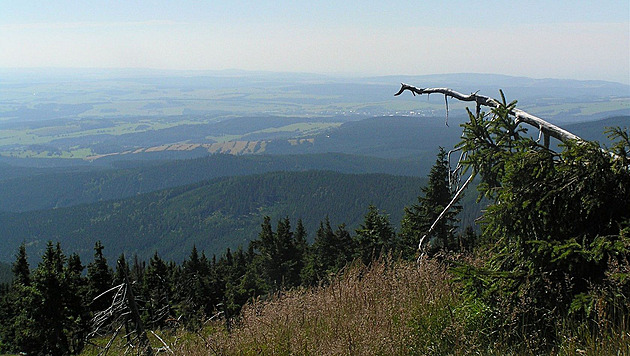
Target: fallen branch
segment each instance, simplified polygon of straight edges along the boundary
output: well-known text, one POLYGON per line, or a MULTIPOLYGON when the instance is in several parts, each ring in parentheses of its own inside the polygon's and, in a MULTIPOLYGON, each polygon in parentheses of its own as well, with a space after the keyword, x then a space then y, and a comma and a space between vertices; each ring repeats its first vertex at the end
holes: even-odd
MULTIPOLYGON (((423 251, 422 245, 426 237, 430 235, 433 231, 438 222, 441 220, 446 213, 459 199, 464 190, 466 189, 475 176, 475 172, 472 173, 462 186, 458 190, 449 203, 443 210, 433 223, 425 235, 421 238, 418 246, 418 250, 423 251)), ((424 255, 422 252, 418 260, 424 255)))
MULTIPOLYGON (((393 96, 399 96, 405 91, 409 91, 414 95, 438 93, 445 95, 445 97, 452 97, 461 101, 472 102, 476 103, 478 112, 480 106, 485 106, 493 108, 498 108, 500 104, 496 99, 474 93, 467 95, 458 92, 447 88, 418 88, 407 84, 401 83, 401 89, 393 96)), ((525 123, 537 128, 544 134, 555 138, 563 142, 571 140, 578 140, 583 141, 583 139, 576 135, 533 115, 518 109, 514 109, 511 113, 516 119, 516 121, 525 123)))

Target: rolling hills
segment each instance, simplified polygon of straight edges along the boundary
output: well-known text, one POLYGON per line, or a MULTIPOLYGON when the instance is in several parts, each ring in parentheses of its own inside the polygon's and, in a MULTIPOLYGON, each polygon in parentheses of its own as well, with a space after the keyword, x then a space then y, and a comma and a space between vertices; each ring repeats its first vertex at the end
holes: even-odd
POLYGON ((328 217, 333 225, 346 223, 351 230, 361 223, 370 203, 391 215, 392 225, 397 226, 403 213, 403 207, 415 202, 421 188, 426 182, 425 178, 394 176, 382 174, 345 174, 328 171, 306 171, 301 172, 275 172, 249 176, 219 178, 190 185, 153 192, 126 199, 62 208, 20 213, 0 213, 0 260, 11 261, 19 244, 25 242, 30 256, 39 256, 47 241, 59 241, 65 250, 76 252, 85 260, 91 260, 93 244, 99 239, 105 244, 107 257, 113 259, 123 252, 147 259, 156 251, 167 260, 181 261, 190 251, 193 245, 211 255, 224 252, 226 248, 245 244, 257 236, 264 215, 270 215, 274 221, 288 216, 294 224, 301 217, 311 239, 320 221, 328 217))
MULTIPOLYGON (((84 167, 59 168, 51 169, 49 173, 42 169, 15 167, 16 174, 21 176, 8 179, 0 179, 0 211, 19 212, 64 207, 123 198, 168 188, 185 185, 219 177, 251 175, 275 171, 329 170, 344 173, 382 173, 394 175, 421 176, 430 168, 430 161, 423 162, 418 159, 390 159, 334 153, 319 154, 287 155, 251 155, 237 156, 222 154, 216 154, 194 159, 169 161, 142 162, 126 161, 112 164, 119 169, 103 169, 95 166, 91 171, 84 167)), ((13 171, 14 167, 6 165, 7 172, 13 171)))

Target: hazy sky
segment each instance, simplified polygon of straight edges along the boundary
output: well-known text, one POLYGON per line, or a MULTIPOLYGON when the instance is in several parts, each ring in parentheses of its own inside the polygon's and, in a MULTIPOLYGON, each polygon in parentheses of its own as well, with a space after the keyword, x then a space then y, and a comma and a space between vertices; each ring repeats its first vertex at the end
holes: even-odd
POLYGON ((224 0, 220 1, 82 0, 0 0, 0 67, 52 67, 194 69, 235 69, 361 75, 407 74, 412 75, 467 72, 494 73, 542 78, 599 79, 630 83, 630 2, 626 0, 614 1, 557 1, 395 1, 264 1, 224 0))

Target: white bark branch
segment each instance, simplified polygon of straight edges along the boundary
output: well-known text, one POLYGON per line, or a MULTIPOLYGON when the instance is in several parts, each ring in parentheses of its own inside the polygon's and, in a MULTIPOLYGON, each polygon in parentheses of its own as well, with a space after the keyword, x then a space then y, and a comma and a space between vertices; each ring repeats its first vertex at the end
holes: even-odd
MULTIPOLYGON (((474 171, 472 173, 465 182, 456 193, 453 197, 449 203, 443 210, 433 223, 426 234, 422 237, 420 241, 418 246, 418 250, 423 251, 422 246, 425 239, 428 236, 432 233, 437 224, 458 200, 463 192, 472 181, 476 175, 474 171)), ((418 260, 418 262, 423 255, 422 253, 418 260)))
MULTIPOLYGON (((401 83, 401 89, 394 95, 397 96, 408 90, 414 95, 437 93, 452 97, 461 101, 474 102, 479 106, 486 106, 492 108, 497 108, 501 104, 496 99, 474 93, 467 95, 463 94, 447 88, 418 88, 407 84, 401 83)), ((553 137, 563 142, 570 140, 576 140, 583 141, 583 139, 576 135, 533 115, 518 109, 515 109, 510 113, 516 118, 517 122, 523 122, 535 127, 543 132, 543 134, 553 137)))

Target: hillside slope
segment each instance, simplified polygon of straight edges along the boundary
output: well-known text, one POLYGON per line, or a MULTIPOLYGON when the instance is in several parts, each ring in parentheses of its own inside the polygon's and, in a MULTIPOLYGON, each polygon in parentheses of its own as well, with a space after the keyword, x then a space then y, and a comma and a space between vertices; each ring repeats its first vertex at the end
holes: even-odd
POLYGON ((220 154, 194 159, 146 164, 131 162, 118 162, 119 169, 88 171, 79 168, 53 169, 47 175, 42 169, 31 169, 32 175, 12 179, 0 180, 0 211, 19 212, 64 207, 123 198, 168 188, 190 184, 218 177, 250 175, 276 171, 330 170, 345 173, 382 173, 396 175, 418 176, 426 174, 432 161, 420 161, 419 159, 397 160, 329 153, 329 154, 237 156, 220 154))
POLYGON ((288 216, 293 223, 301 217, 311 240, 319 223, 328 216, 333 225, 345 223, 351 228, 358 227, 370 203, 390 214, 393 225, 397 225, 403 213, 403 207, 414 203, 426 181, 424 178, 394 176, 381 174, 344 174, 327 171, 307 171, 303 172, 278 172, 252 176, 222 178, 177 188, 168 189, 122 200, 55 209, 21 213, 0 213, 0 260, 11 261, 19 244, 25 242, 30 255, 38 257, 48 240, 60 241, 64 250, 79 253, 83 260, 91 260, 94 243, 99 240, 103 242, 108 258, 114 258, 123 252, 147 259, 156 251, 167 260, 181 261, 189 252, 193 245, 210 255, 224 252, 226 248, 245 244, 257 236, 264 216, 269 215, 274 220, 288 216))

